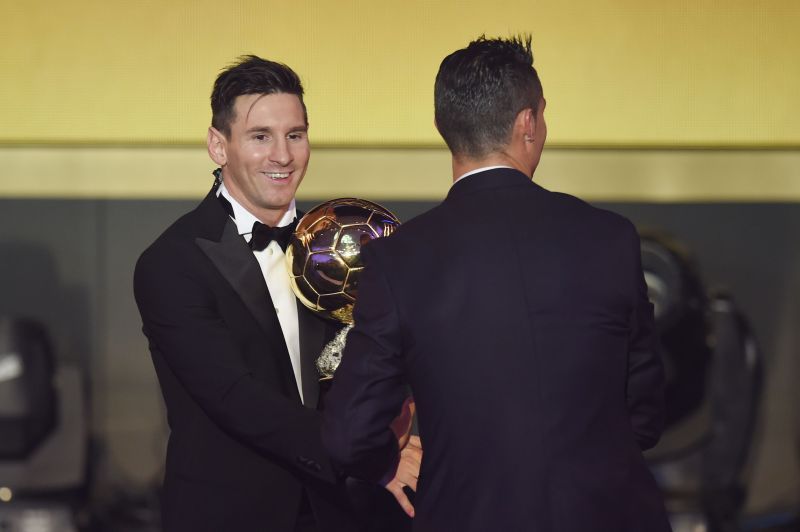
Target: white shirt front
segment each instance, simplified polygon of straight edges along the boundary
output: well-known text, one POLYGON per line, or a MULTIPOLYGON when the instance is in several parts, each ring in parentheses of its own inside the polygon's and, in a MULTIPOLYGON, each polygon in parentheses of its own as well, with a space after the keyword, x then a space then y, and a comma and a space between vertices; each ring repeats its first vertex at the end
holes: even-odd
MULTIPOLYGON (((290 358, 300 398, 304 402, 301 373, 297 300, 291 288, 287 269, 285 263, 285 254, 277 242, 271 241, 264 250, 253 252, 258 262, 269 291, 281 328, 290 358)), ((228 192, 223 181, 217 192, 228 200, 231 205, 234 215, 233 220, 236 224, 238 233, 243 236, 248 243, 252 237, 251 233, 254 222, 261 221, 239 204, 228 192)), ((290 224, 296 216, 296 206, 293 199, 287 211, 276 226, 281 227, 290 224)))

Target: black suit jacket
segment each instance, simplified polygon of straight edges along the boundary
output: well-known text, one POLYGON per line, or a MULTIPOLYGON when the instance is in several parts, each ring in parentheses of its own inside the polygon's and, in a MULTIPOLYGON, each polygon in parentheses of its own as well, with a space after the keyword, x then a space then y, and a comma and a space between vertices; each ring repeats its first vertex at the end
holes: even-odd
POLYGON ((350 530, 349 514, 343 488, 322 447, 319 433, 320 415, 315 409, 319 391, 313 361, 334 329, 298 304, 303 385, 307 408, 301 403, 284 338, 258 263, 212 190, 200 205, 168 228, 141 256, 135 268, 134 292, 166 405, 170 430, 162 500, 165 531, 292 531, 304 488, 322 530, 350 530))
POLYGON ((405 383, 410 384, 416 403, 424 454, 417 494, 415 531, 657 532, 670 530, 660 494, 640 452, 656 443, 661 432, 663 368, 653 348, 653 317, 640 264, 639 238, 631 222, 615 214, 597 209, 573 197, 547 191, 516 170, 494 168, 456 182, 443 204, 400 227, 394 235, 370 243, 363 251, 366 267, 361 277, 353 329, 326 405, 323 439, 334 460, 353 475, 374 479, 395 461, 396 444, 387 426, 403 400, 405 383))

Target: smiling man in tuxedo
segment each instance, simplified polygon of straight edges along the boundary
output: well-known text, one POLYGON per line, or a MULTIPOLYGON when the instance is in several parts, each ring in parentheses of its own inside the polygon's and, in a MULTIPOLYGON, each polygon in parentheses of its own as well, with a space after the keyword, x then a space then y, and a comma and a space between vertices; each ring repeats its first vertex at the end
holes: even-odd
POLYGON ((335 462, 354 476, 373 479, 396 460, 396 443, 389 424, 409 384, 416 402, 420 435, 425 451, 417 487, 414 531, 661 532, 670 530, 661 496, 640 452, 659 440, 663 413, 663 368, 653 346, 653 316, 640 263, 639 238, 633 225, 621 216, 591 206, 570 195, 549 192, 532 181, 547 136, 543 90, 533 62, 529 39, 479 39, 443 59, 434 86, 435 122, 452 155, 453 185, 441 205, 402 225, 393 235, 365 245, 354 323, 326 405, 323 439, 335 462))
POLYGON ((135 270, 134 291, 165 402, 170 430, 162 497, 164 529, 168 532, 271 531, 347 531, 356 529, 342 478, 332 467, 320 441, 319 387, 314 361, 325 343, 335 332, 335 327, 298 304, 290 288, 283 250, 296 222, 295 193, 306 172, 310 153, 307 116, 300 79, 288 66, 249 55, 217 76, 211 98, 213 116, 207 139, 208 154, 218 166, 214 186, 198 207, 175 222, 141 255, 135 270))

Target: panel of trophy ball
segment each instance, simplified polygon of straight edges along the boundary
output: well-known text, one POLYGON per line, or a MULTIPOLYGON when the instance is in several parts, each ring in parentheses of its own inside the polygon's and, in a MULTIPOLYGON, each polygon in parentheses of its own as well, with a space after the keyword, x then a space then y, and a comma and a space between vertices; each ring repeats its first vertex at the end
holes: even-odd
POLYGON ((378 238, 391 235, 399 225, 397 218, 392 214, 387 211, 374 211, 371 215, 368 223, 375 233, 378 238))
POLYGON ((361 247, 377 236, 376 232, 367 224, 355 224, 341 227, 335 247, 338 254, 350 268, 358 268, 363 267, 361 256, 361 247))

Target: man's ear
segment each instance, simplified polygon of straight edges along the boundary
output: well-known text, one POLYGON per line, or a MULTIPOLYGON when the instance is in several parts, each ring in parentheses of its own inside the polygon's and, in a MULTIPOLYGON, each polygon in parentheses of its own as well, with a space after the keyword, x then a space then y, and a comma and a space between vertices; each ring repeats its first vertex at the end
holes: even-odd
POLYGON ((531 143, 535 140, 536 124, 536 118, 532 108, 525 108, 518 115, 517 120, 522 131, 525 142, 531 143))
POLYGON ((209 156, 215 163, 221 167, 227 163, 226 146, 226 139, 222 133, 212 126, 210 126, 208 130, 207 141, 207 147, 209 156))
POLYGON ((529 107, 517 113, 517 118, 514 122, 514 129, 519 132, 518 135, 521 135, 523 140, 527 143, 533 142, 536 134, 536 117, 533 113, 533 109, 529 107))

